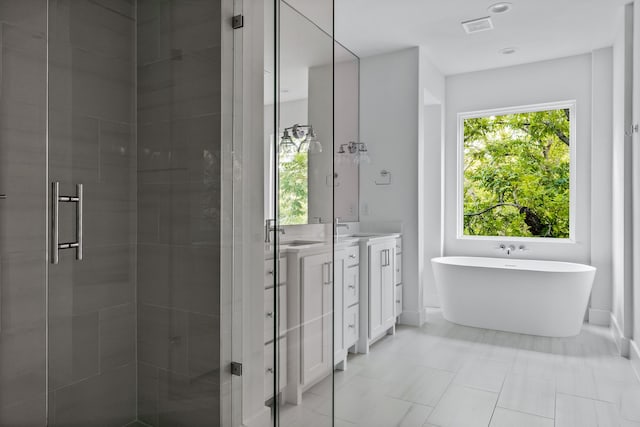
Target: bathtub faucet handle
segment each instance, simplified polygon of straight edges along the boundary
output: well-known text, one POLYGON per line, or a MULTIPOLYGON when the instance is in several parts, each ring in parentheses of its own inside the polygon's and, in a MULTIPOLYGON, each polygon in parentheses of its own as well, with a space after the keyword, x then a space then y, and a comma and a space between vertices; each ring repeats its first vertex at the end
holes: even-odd
POLYGON ((527 250, 525 246, 526 245, 519 245, 518 250, 521 251, 525 251, 527 250))

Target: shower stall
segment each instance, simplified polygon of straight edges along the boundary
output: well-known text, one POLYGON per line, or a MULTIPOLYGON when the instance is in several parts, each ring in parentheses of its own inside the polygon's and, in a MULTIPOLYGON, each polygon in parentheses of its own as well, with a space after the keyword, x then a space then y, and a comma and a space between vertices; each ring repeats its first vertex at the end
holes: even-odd
MULTIPOLYGON (((286 360, 287 346, 275 323, 285 313, 279 286, 280 235, 276 232, 265 257, 264 218, 270 218, 274 229, 280 229, 278 141, 281 131, 295 123, 280 123, 280 100, 286 80, 280 69, 281 0, 0 0, 0 427, 234 426, 279 424, 279 406, 284 403, 280 373, 291 369, 286 360), (267 302, 261 284, 270 261, 273 265, 274 296, 267 302), (270 344, 254 334, 255 329, 277 331, 270 344), (259 141, 271 134, 272 146, 266 161, 259 141), (269 213, 262 208, 265 195, 272 200, 269 213), (267 303, 274 305, 266 320, 262 310, 267 303), (266 105, 272 105, 270 120, 264 121, 266 105), (249 421, 256 414, 262 414, 260 424, 249 421)), ((315 131, 322 135, 325 158, 309 159, 309 188, 319 187, 309 204, 323 205, 319 226, 332 230, 333 214, 333 168, 332 34, 326 32, 322 76, 324 121, 319 120, 315 131)), ((332 1, 321 5, 333 19, 332 1)), ((328 307, 322 314, 324 326, 332 314, 328 307)), ((334 233, 328 232, 327 244, 331 247, 334 233)))
POLYGON ((218 1, 96 0, 4 0, 0 3, 1 49, 0 146, 0 321, 0 425, 9 427, 32 426, 121 426, 130 425, 173 426, 220 426, 221 341, 220 300, 221 76, 222 4, 218 1))

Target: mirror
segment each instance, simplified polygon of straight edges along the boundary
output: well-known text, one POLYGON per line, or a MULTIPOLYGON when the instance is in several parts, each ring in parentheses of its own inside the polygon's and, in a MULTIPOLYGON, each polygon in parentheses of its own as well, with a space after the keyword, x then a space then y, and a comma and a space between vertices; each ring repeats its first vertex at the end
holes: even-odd
POLYGON ((274 58, 268 47, 270 42, 265 36, 265 123, 264 148, 265 182, 265 214, 267 218, 275 217, 274 172, 277 157, 278 177, 278 217, 281 225, 291 225, 331 222, 334 215, 334 203, 330 202, 335 199, 335 216, 347 221, 358 221, 358 195, 359 169, 355 154, 337 154, 340 145, 359 140, 358 128, 359 106, 359 58, 339 44, 335 43, 335 70, 333 66, 334 50, 332 38, 307 17, 285 3, 280 2, 280 55, 278 59, 280 68, 279 100, 274 100, 273 80, 274 58), (278 123, 279 135, 273 135, 275 113, 279 113, 278 123), (329 89, 335 84, 335 94, 329 89))

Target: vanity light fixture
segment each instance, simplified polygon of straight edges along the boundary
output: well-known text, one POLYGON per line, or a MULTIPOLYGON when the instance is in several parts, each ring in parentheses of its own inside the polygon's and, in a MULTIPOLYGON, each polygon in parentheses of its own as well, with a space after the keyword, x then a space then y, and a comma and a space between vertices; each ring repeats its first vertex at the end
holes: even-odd
POLYGON ((345 144, 341 144, 337 153, 340 154, 349 154, 353 155, 352 163, 358 164, 362 162, 370 163, 371 162, 370 158, 368 154, 368 148, 364 142, 357 142, 351 141, 345 144))
POLYGON ((508 2, 499 2, 494 4, 493 4, 488 8, 488 12, 494 14, 502 14, 507 12, 511 10, 512 6, 512 3, 508 2))
POLYGON ((314 130, 311 125, 302 125, 296 124, 292 126, 285 128, 279 144, 279 153, 286 158, 291 158, 297 153, 302 153, 306 152, 314 154, 323 152, 323 146, 317 138, 314 130))
POLYGON ((298 147, 291 137, 289 131, 289 129, 285 129, 281 140, 279 146, 279 153, 286 157, 291 157, 298 151, 298 147))

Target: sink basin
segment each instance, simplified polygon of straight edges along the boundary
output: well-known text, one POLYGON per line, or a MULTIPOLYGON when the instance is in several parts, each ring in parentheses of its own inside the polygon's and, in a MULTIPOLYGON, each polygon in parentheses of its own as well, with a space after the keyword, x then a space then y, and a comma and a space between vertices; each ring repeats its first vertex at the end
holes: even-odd
POLYGON ((283 246, 291 246, 289 247, 305 246, 322 244, 325 242, 321 241, 303 240, 293 240, 291 241, 285 242, 281 242, 282 247, 283 246))

